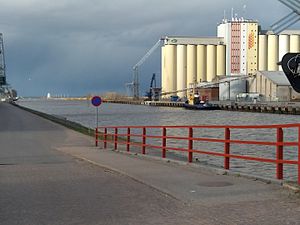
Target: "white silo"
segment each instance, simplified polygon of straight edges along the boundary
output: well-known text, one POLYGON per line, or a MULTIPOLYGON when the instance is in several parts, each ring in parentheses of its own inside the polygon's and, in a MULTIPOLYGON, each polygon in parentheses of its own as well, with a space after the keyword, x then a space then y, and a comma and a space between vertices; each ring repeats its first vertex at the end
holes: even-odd
POLYGON ((192 84, 193 84, 196 78, 197 74, 197 52, 196 45, 187 45, 187 87, 189 87, 191 83, 192 84))
MULTIPOLYGON (((185 45, 177 45, 177 90, 182 90, 186 89, 187 81, 187 46, 185 45)), ((185 96, 186 94, 186 92, 178 92, 177 95, 181 98, 185 96)))
POLYGON ((166 71, 165 65, 166 65, 165 63, 166 59, 165 52, 165 48, 166 47, 162 46, 161 51, 161 82, 162 92, 166 92, 168 90, 166 76, 165 69, 166 71))
POLYGON ((299 53, 300 49, 300 36, 297 34, 292 34, 294 35, 290 35, 290 52, 295 53, 299 53))
MULTIPOLYGON (((290 40, 289 35, 282 34, 284 35, 279 35, 279 57, 278 61, 281 61, 284 55, 289 52, 290 46, 290 40)), ((279 70, 282 71, 282 67, 280 66, 279 65, 279 70)))
POLYGON ((268 65, 268 42, 267 35, 259 35, 259 43, 258 48, 259 52, 258 57, 258 70, 261 71, 267 71, 268 65))
POLYGON ((199 82, 203 82, 207 81, 206 72, 206 46, 204 45, 197 45, 197 81, 199 82))
POLYGON ((279 51, 278 46, 278 36, 276 35, 270 34, 272 35, 268 35, 268 65, 267 70, 270 71, 278 71, 278 66, 277 64, 279 60, 279 54, 278 56, 279 51))
MULTIPOLYGON (((176 90, 176 84, 177 84, 176 80, 177 76, 176 71, 177 67, 176 62, 176 45, 165 45, 165 56, 166 54, 165 66, 166 70, 165 70, 167 86, 169 88, 165 91, 170 92, 175 92, 176 90)), ((170 93, 170 95, 173 95, 173 93, 170 93)))
POLYGON ((207 81, 210 82, 216 77, 216 46, 214 45, 207 45, 207 81))
POLYGON ((226 75, 226 46, 224 45, 217 45, 216 50, 216 64, 217 62, 216 69, 216 75, 218 76, 222 76, 226 75))

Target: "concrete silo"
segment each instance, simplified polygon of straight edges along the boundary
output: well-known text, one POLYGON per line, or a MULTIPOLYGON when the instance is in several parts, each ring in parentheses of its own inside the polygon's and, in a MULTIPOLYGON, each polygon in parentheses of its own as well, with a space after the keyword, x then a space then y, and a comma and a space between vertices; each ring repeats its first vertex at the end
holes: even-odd
MULTIPOLYGON (((177 85, 176 78, 177 80, 177 76, 176 53, 176 45, 165 45, 165 55, 166 59, 164 63, 165 63, 165 71, 167 87, 166 92, 173 92, 177 90, 176 85, 177 85)), ((170 95, 172 95, 171 93, 170 95)))
POLYGON ((278 52, 279 54, 278 47, 278 36, 276 35, 270 34, 272 35, 268 35, 268 63, 267 70, 270 71, 278 71, 278 66, 277 64, 279 60, 279 57, 278 52))
MULTIPOLYGON (((278 61, 281 61, 284 55, 289 52, 290 46, 290 40, 289 35, 282 34, 284 35, 279 35, 279 57, 278 61)), ((282 71, 282 67, 280 66, 279 65, 279 70, 282 71)))
MULTIPOLYGON (((177 90, 181 90, 186 89, 187 81, 187 46, 185 45, 177 45, 177 90)), ((185 96, 186 94, 186 92, 178 92, 177 95, 181 98, 185 96)))
POLYGON ((199 82, 203 82, 207 81, 206 70, 206 63, 207 65, 206 58, 206 46, 204 45, 197 45, 197 81, 199 82))
POLYGON ((213 80, 216 76, 216 45, 207 45, 207 81, 209 82, 213 80))
POLYGON ((258 70, 261 71, 267 71, 268 67, 268 42, 267 35, 259 35, 258 57, 258 70))
POLYGON ((191 83, 192 85, 196 79, 197 73, 197 50, 196 45, 187 45, 187 87, 189 87, 191 83))
POLYGON ((166 92, 167 89, 168 91, 166 76, 166 74, 165 69, 166 71, 165 64, 166 66, 165 62, 166 60, 165 53, 165 48, 163 45, 161 48, 161 80, 162 92, 166 92))
POLYGON ((300 36, 297 34, 292 34, 294 35, 290 35, 290 52, 295 53, 299 53, 300 51, 300 36))
POLYGON ((222 76, 226 75, 226 46, 224 45, 217 45, 216 50, 216 64, 217 62, 216 69, 216 75, 218 76, 222 76))

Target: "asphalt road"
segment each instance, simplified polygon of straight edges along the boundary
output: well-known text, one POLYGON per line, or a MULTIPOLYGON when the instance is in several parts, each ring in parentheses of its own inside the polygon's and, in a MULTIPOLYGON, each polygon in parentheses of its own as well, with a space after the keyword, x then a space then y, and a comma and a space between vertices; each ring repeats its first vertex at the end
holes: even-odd
MULTIPOLYGON (((59 224, 63 225, 72 224, 88 225, 99 224, 131 224, 197 224, 197 218, 192 218, 189 209, 185 204, 150 187, 132 179, 107 169, 95 166, 54 150, 58 147, 70 145, 67 129, 37 116, 5 103, 0 103, 0 225, 11 225, 19 224, 30 225, 54 225, 59 224)), ((82 139, 76 139, 76 146, 84 145, 85 146, 92 145, 91 139, 82 136, 82 139)))

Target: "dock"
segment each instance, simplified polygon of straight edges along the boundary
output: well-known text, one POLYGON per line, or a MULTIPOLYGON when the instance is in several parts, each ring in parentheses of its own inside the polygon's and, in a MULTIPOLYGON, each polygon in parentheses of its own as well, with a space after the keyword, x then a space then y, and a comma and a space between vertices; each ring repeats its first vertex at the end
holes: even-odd
POLYGON ((236 111, 253 112, 266 113, 287 114, 300 115, 300 102, 261 102, 257 103, 249 102, 244 102, 224 101, 214 101, 214 103, 219 105, 219 107, 223 110, 236 111))
MULTIPOLYGON (((210 101, 210 102, 219 106, 221 110, 234 111, 267 113, 283 114, 300 115, 300 102, 260 102, 256 103, 252 102, 247 102, 225 101, 210 101)), ((104 102, 109 103, 126 104, 145 105, 149 106, 166 107, 183 107, 184 102, 159 101, 150 101, 134 100, 136 101, 130 100, 104 100, 104 102)))

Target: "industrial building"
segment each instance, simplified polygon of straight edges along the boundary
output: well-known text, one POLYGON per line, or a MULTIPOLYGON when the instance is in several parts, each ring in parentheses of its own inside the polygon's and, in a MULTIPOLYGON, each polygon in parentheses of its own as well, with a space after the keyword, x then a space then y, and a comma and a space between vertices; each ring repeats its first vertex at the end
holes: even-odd
MULTIPOLYGON (((232 18, 231 21, 225 19, 217 26, 217 37, 183 37, 169 36, 164 39, 164 43, 161 49, 161 56, 162 92, 168 94, 165 96, 177 95, 181 98, 188 96, 192 87, 204 87, 205 85, 214 83, 220 86, 219 95, 219 99, 233 99, 237 97, 229 94, 227 86, 236 87, 229 82, 237 83, 237 77, 241 77, 242 81, 237 85, 240 89, 235 91, 234 95, 239 92, 246 92, 255 90, 270 100, 282 100, 285 98, 273 93, 270 98, 268 93, 264 92, 267 88, 268 82, 262 82, 258 88, 252 84, 257 84, 259 77, 267 76, 264 79, 272 81, 280 90, 281 82, 276 83, 276 79, 272 79, 272 76, 286 76, 282 73, 258 73, 258 71, 282 71, 281 67, 277 63, 281 60, 282 56, 288 52, 300 52, 300 35, 299 31, 284 31, 277 35, 270 32, 264 32, 260 30, 258 22, 253 20, 246 20, 242 18, 232 18), (249 77, 248 82, 244 79, 245 75, 249 77), (235 78, 232 81, 228 77, 235 78)), ((291 96, 293 100, 293 93, 291 96)))
POLYGON ((258 72, 257 72, 256 76, 251 79, 249 79, 249 92, 252 93, 260 93, 263 98, 262 100, 267 101, 287 101, 300 100, 300 94, 293 90, 287 78, 282 71, 260 71, 258 72))

